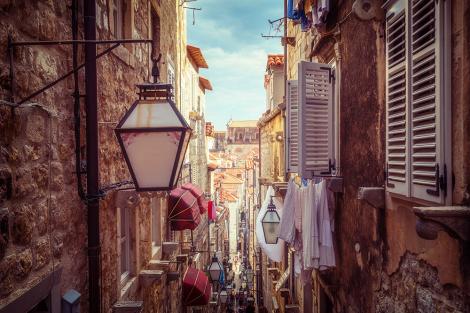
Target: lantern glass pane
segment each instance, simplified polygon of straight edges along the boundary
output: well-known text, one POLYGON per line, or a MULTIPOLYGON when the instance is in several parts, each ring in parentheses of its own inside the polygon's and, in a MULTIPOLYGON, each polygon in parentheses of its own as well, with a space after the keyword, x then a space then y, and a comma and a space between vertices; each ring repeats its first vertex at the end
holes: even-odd
POLYGON ((263 230, 265 236, 265 240, 267 244, 276 244, 278 239, 278 229, 280 221, 280 220, 279 216, 276 211, 267 211, 264 216, 262 220, 262 224, 263 230))
POLYGON ((228 296, 227 291, 223 290, 220 293, 220 297, 219 295, 221 302, 222 303, 226 303, 228 296))
POLYGON ((178 118, 169 102, 165 100, 140 100, 121 126, 122 129, 137 128, 183 127, 184 126, 178 118))
POLYGON ((172 172, 174 167, 178 149, 182 134, 182 131, 150 131, 148 132, 126 132, 120 133, 124 148, 138 184, 139 188, 164 187, 169 187, 172 172))
POLYGON ((210 266, 209 269, 209 273, 212 281, 217 281, 220 279, 221 271, 222 270, 220 265, 217 261, 213 261, 210 266))
MULTIPOLYGON (((183 164, 188 144, 189 144, 190 137, 190 133, 189 131, 184 134, 184 136, 185 136, 182 148, 178 162, 177 167, 176 175, 179 175, 181 168, 182 164, 183 164)), ((175 176, 175 181, 179 178, 175 176)))

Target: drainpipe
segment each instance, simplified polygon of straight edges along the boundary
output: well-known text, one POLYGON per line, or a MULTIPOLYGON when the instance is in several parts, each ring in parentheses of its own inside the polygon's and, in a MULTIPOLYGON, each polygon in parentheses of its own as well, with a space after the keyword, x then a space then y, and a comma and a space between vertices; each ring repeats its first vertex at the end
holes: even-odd
MULTIPOLYGON (((101 298, 100 293, 100 245, 99 222, 99 201, 97 196, 99 192, 99 173, 98 150, 97 96, 96 50, 96 43, 88 42, 85 45, 85 83, 86 93, 85 97, 86 109, 86 146, 87 168, 87 192, 88 200, 87 204, 88 214, 88 241, 89 301, 89 313, 100 313, 101 298)), ((96 5, 95 0, 84 0, 84 32, 85 40, 96 41, 96 5)))

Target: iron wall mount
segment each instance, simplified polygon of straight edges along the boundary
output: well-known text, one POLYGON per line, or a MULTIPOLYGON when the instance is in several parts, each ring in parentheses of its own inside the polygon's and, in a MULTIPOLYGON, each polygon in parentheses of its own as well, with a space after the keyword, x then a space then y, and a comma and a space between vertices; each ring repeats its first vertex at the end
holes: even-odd
POLYGON ((360 187, 358 191, 358 197, 356 197, 360 200, 363 200, 375 208, 380 209, 385 209, 385 188, 383 187, 360 187))

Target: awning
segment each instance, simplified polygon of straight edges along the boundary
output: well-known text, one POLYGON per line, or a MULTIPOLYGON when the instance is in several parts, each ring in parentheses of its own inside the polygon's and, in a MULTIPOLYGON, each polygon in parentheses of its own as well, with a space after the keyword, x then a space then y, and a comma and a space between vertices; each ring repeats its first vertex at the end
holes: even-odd
POLYGON ((216 207, 213 201, 211 199, 208 203, 208 219, 213 221, 214 220, 215 220, 217 216, 216 215, 216 207))
POLYGON ((169 204, 168 217, 170 224, 171 230, 184 230, 188 229, 193 230, 199 225, 200 221, 200 210, 198 205, 197 200, 191 192, 187 190, 180 188, 176 188, 171 191, 169 198, 169 204))
POLYGON ((202 214, 206 212, 208 208, 208 202, 205 198, 204 193, 199 187, 191 183, 187 183, 181 186, 184 190, 189 190, 197 200, 200 214, 202 214))
POLYGON ((189 45, 187 45, 187 52, 189 56, 193 59, 197 67, 202 68, 208 68, 207 62, 206 61, 201 51, 201 49, 195 46, 189 45))
POLYGON ((188 267, 184 275, 183 280, 182 294, 184 306, 192 306, 207 305, 209 302, 211 291, 211 286, 207 277, 205 273, 192 267, 188 267))
POLYGON ((212 92, 213 88, 209 80, 201 76, 199 78, 199 82, 202 87, 206 90, 211 90, 212 92))

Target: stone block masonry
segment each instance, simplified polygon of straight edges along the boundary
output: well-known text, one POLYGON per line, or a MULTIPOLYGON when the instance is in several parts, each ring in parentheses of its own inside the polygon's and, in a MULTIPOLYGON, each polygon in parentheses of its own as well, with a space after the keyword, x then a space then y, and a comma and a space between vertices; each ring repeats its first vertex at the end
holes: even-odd
MULTIPOLYGON (((88 288, 86 207, 78 197, 74 155, 73 77, 69 77, 32 100, 40 105, 12 110, 5 106, 0 106, 0 205, 2 232, 0 236, 0 313, 7 304, 19 299, 57 268, 62 267, 59 285, 61 296, 69 289, 76 289, 81 295, 81 312, 88 312, 88 288)), ((129 179, 129 174, 113 131, 115 124, 136 99, 135 84, 149 80, 150 45, 143 44, 129 45, 125 44, 97 61, 98 80, 100 185, 104 185, 129 179)), ((109 312, 115 302, 122 299, 143 300, 145 312, 179 311, 178 304, 172 300, 172 306, 164 303, 167 298, 178 299, 179 287, 177 283, 163 284, 144 291, 139 284, 123 298, 118 273, 117 211, 111 194, 100 203, 102 258, 102 312, 109 312)), ((16 41, 72 39, 70 1, 48 0, 32 1, 0 1, 0 46, 6 47, 8 34, 16 41)), ((14 49, 15 100, 21 99, 72 69, 72 50, 70 45, 44 46, 18 47, 14 49)), ((151 38, 149 19, 151 10, 156 10, 161 19, 161 50, 164 56, 174 63, 178 72, 176 46, 178 14, 174 0, 157 1, 131 0, 125 2, 124 20, 126 38, 151 38)), ((136 212, 138 230, 135 251, 139 251, 138 268, 143 268, 151 258, 150 219, 149 199, 143 197, 136 212)), ((112 1, 98 0, 97 5, 97 39, 114 39, 113 27, 112 1)), ((0 100, 10 100, 10 87, 7 49, 0 49, 0 100)), ((78 144, 85 159, 84 103, 82 101, 82 119, 81 140, 78 144)), ((83 3, 79 0, 79 38, 83 38, 83 3)), ((79 74, 81 94, 84 92, 84 73, 82 69, 79 74)), ((79 46, 79 64, 84 61, 83 46, 79 46)), ((166 81, 166 63, 166 59, 161 78, 166 81)), ((99 44, 98 51, 108 47, 99 44)))

